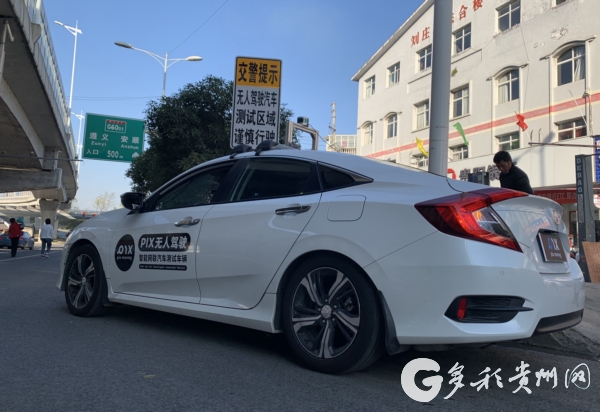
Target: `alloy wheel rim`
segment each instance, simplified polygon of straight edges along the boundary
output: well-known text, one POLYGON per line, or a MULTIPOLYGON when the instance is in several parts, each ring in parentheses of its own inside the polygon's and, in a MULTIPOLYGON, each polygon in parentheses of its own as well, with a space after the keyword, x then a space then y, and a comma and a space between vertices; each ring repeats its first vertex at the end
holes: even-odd
POLYGON ((360 325, 360 304, 356 290, 349 278, 339 270, 332 268, 319 268, 312 271, 305 276, 297 287, 292 302, 292 326, 296 337, 303 349, 316 358, 323 359, 335 358, 345 352, 353 343, 358 333, 360 325))
POLYGON ((81 254, 75 259, 71 265, 69 272, 67 288, 70 302, 76 309, 82 309, 91 299, 95 285, 95 270, 92 258, 85 254, 81 254))

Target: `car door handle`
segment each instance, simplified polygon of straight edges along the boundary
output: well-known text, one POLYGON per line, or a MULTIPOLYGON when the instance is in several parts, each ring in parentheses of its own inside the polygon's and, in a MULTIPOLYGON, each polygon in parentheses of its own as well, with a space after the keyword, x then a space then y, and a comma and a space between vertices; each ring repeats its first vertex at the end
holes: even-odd
POLYGON ((304 213, 310 210, 311 206, 305 205, 299 206, 301 205, 297 206, 296 206, 278 209, 274 212, 278 215, 284 215, 288 213, 295 213, 299 214, 300 213, 304 213))
POLYGON ((185 226, 189 226, 198 224, 200 221, 200 219, 194 219, 191 217, 186 217, 182 220, 178 221, 173 224, 178 227, 185 226))

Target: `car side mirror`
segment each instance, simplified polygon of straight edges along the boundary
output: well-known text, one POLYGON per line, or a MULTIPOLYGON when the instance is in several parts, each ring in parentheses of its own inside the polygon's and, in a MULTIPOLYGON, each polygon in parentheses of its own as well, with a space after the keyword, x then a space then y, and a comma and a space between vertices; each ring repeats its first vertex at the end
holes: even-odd
POLYGON ((121 204, 126 208, 130 210, 136 210, 140 208, 142 204, 145 197, 144 194, 135 192, 128 192, 121 195, 121 204))

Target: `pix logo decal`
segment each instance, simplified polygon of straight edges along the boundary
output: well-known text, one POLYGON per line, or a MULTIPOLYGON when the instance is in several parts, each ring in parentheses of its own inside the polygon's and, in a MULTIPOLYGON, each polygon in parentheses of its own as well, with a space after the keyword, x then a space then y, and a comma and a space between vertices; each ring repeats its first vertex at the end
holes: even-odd
POLYGON ((132 236, 127 234, 122 237, 118 242, 115 249, 115 261, 117 266, 120 270, 125 272, 129 270, 133 264, 134 260, 135 252, 135 242, 132 236))

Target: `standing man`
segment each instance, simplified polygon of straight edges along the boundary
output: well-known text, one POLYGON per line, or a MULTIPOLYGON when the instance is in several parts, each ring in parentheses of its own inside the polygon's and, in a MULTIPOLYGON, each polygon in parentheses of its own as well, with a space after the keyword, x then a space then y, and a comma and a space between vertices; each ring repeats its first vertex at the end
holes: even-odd
POLYGON ((509 153, 505 151, 499 151, 494 156, 493 161, 501 173, 500 178, 501 187, 527 193, 533 195, 534 193, 530 185, 529 179, 526 173, 512 163, 512 159, 509 153))
POLYGON ((10 218, 9 235, 11 242, 11 257, 16 257, 16 253, 18 248, 18 243, 20 238, 22 234, 21 226, 14 218, 10 218))
POLYGON ((49 258, 49 253, 52 243, 54 232, 54 228, 51 223, 51 219, 47 218, 45 221, 45 225, 43 225, 40 231, 40 238, 42 243, 41 256, 43 258, 49 258))

